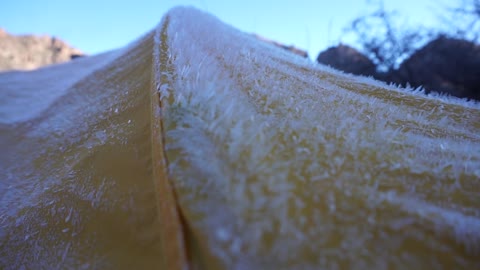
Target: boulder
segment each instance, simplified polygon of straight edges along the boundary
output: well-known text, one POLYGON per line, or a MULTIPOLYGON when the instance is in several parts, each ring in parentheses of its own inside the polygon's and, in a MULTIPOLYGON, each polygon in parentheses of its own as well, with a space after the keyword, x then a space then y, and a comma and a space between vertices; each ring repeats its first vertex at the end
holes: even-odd
POLYGON ((374 63, 368 58, 356 49, 346 45, 341 44, 330 48, 325 51, 321 52, 317 58, 318 62, 346 72, 351 73, 356 75, 373 76, 375 75, 376 68, 374 63))
POLYGON ((443 93, 462 98, 480 100, 480 45, 464 40, 449 38, 444 36, 440 36, 417 51, 400 65, 398 69, 385 72, 377 72, 374 63, 359 51, 349 46, 340 44, 339 46, 332 47, 320 53, 317 59, 319 63, 325 64, 348 73, 359 75, 372 76, 379 80, 396 83, 404 86, 408 84, 413 87, 417 87, 422 86, 427 93, 434 91, 435 92, 443 93))
POLYGON ((441 36, 415 52, 412 56, 402 63, 398 70, 392 72, 391 77, 395 82, 403 84, 408 83, 413 86, 423 86, 427 92, 434 91, 448 94, 459 97, 480 100, 480 45, 464 40, 449 38, 441 36))

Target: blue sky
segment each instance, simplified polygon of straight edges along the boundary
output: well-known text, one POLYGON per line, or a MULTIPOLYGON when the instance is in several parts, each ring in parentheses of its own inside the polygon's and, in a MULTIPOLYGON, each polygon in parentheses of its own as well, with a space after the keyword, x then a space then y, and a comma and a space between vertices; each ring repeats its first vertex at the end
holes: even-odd
MULTIPOLYGON (((279 0, 275 1, 249 0, 232 1, 224 0, 151 0, 124 1, 120 0, 86 0, 78 1, 44 0, 3 0, 0 6, 0 26, 11 33, 18 34, 32 33, 54 35, 87 53, 94 54, 123 46, 155 27, 166 12, 171 8, 178 5, 194 6, 215 15, 223 21, 245 32, 256 33, 271 39, 307 50, 311 58, 315 58, 321 50, 338 43, 343 29, 353 18, 372 10, 372 6, 366 4, 376 0, 297 0, 293 1, 279 0)), ((437 16, 442 10, 434 0, 384 0, 387 10, 395 9, 407 18, 409 23, 429 26, 435 25, 437 16)))

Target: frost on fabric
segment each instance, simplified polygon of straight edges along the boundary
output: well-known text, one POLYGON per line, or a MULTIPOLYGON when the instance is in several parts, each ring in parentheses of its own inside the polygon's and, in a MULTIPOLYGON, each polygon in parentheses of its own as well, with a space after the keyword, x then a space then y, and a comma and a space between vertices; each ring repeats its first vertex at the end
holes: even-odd
POLYGON ((170 174, 178 195, 179 202, 188 224, 208 246, 210 253, 230 269, 271 268, 306 269, 425 268, 466 268, 479 266, 480 248, 480 135, 480 107, 477 103, 441 96, 425 96, 421 90, 400 89, 368 78, 352 76, 293 57, 279 49, 273 48, 220 22, 215 18, 193 9, 175 8, 166 15, 157 29, 154 48, 156 84, 161 96, 170 174))
POLYGON ((153 269, 152 265, 157 265, 159 256, 155 193, 151 173, 150 93, 153 34, 148 34, 125 48, 100 55, 77 60, 69 63, 28 72, 11 72, 0 74, 0 198, 0 269, 130 269, 134 266, 143 269, 153 269))
POLYGON ((10 124, 29 120, 48 108, 54 101, 63 95, 65 95, 67 90, 84 77, 91 74, 94 71, 111 62, 120 55, 121 50, 117 50, 99 55, 79 59, 71 63, 66 63, 47 67, 31 72, 22 72, 18 71, 12 72, 5 72, 0 74, 0 124, 10 124))
POLYGON ((26 73, 0 73, 0 269, 154 269, 162 263, 162 248, 164 221, 158 207, 165 204, 163 195, 155 184, 160 178, 154 171, 166 163, 185 229, 173 233, 185 233, 185 251, 194 269, 213 269, 217 266, 234 269, 479 269, 480 245, 480 107, 477 103, 441 96, 425 96, 421 90, 401 89, 363 77, 356 77, 298 58, 221 23, 215 18, 193 9, 176 8, 165 15, 158 27, 124 49, 26 73), (162 144, 166 160, 158 160, 152 145, 162 144), (154 141, 161 135, 165 136, 161 143, 154 141))

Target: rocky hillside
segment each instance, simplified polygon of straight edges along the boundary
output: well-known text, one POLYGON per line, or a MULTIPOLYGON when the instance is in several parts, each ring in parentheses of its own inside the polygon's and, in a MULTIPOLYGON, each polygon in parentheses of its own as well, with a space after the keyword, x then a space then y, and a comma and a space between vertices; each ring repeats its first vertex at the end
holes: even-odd
POLYGON ((84 56, 84 53, 77 49, 73 48, 63 41, 57 38, 49 36, 21 35, 13 35, 0 28, 0 71, 15 70, 30 70, 52 64, 65 62, 78 57, 84 56))

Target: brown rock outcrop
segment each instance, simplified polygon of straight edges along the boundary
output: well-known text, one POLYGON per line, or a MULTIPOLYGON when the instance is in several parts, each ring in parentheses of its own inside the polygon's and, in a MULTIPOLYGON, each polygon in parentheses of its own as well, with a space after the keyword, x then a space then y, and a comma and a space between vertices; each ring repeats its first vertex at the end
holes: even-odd
POLYGON ((409 58, 401 64, 398 70, 392 72, 392 81, 403 84, 408 83, 413 86, 418 86, 422 85, 428 92, 433 91, 450 94, 459 97, 475 99, 480 101, 480 45, 468 41, 450 38, 441 36, 417 51, 409 58))
POLYGON ((0 28, 0 71, 15 70, 29 70, 52 64, 65 62, 84 55, 81 51, 70 46, 62 40, 50 36, 20 35, 12 35, 0 28))
POLYGON ((374 63, 372 61, 357 50, 351 47, 346 45, 341 44, 335 47, 332 47, 320 53, 317 58, 318 62, 346 72, 358 75, 373 76, 375 73, 376 68, 374 63))
POLYGON ((414 87, 423 86, 427 93, 432 91, 447 94, 458 97, 480 100, 480 45, 464 40, 456 39, 440 36, 418 50, 401 64, 398 69, 385 72, 377 72, 374 63, 364 55, 355 49, 345 45, 341 45, 327 49, 319 54, 317 61, 343 71, 357 75, 372 76, 377 79, 388 82, 393 82, 404 86, 408 84, 414 87))

